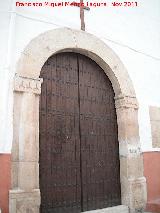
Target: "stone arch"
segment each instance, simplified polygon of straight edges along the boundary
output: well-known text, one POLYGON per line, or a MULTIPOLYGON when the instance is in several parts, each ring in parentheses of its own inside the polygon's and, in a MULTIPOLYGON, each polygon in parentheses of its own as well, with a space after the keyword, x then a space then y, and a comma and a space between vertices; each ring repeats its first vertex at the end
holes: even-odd
POLYGON ((45 32, 32 40, 27 46, 21 56, 18 62, 14 82, 14 126, 13 130, 14 134, 12 153, 12 189, 10 192, 10 212, 14 213, 14 212, 18 211, 18 204, 25 207, 27 202, 29 203, 34 200, 31 208, 35 207, 35 212, 38 212, 40 203, 39 180, 38 166, 39 154, 39 95, 41 92, 41 84, 43 80, 39 78, 41 69, 46 60, 52 55, 59 52, 71 51, 83 54, 94 60, 104 71, 111 81, 115 94, 115 101, 117 116, 120 159, 121 193, 122 191, 122 204, 128 206, 131 212, 143 212, 146 201, 146 184, 145 179, 143 176, 143 163, 139 140, 138 119, 138 104, 133 86, 129 76, 123 64, 119 58, 106 44, 96 37, 85 32, 66 28, 61 28, 45 32))
POLYGON ((85 55, 89 57, 98 63, 102 68, 110 79, 112 83, 116 95, 121 93, 128 96, 135 97, 135 92, 132 83, 128 74, 123 64, 117 55, 103 42, 93 35, 87 33, 82 31, 74 30, 67 28, 63 28, 61 29, 57 29, 45 32, 32 40, 27 46, 22 54, 17 66, 17 70, 16 71, 18 75, 29 78, 38 78, 40 74, 40 71, 45 61, 52 55, 58 52, 67 51, 74 51, 85 55))

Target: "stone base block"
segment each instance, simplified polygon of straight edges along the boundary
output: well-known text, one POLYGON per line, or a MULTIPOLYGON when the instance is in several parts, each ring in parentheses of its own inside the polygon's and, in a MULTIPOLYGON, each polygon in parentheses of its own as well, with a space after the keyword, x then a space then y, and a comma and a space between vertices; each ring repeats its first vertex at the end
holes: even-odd
POLYGON ((40 193, 39 189, 36 189, 29 192, 28 192, 21 190, 10 190, 9 195, 9 213, 39 213, 40 201, 40 193))
POLYGON ((142 178, 134 179, 129 179, 130 196, 130 213, 140 213, 144 212, 144 211, 146 207, 147 198, 146 183, 146 178, 144 177, 140 177, 142 178))
POLYGON ((111 207, 103 209, 95 210, 84 212, 85 213, 129 213, 129 208, 127 206, 121 205, 119 206, 111 207))

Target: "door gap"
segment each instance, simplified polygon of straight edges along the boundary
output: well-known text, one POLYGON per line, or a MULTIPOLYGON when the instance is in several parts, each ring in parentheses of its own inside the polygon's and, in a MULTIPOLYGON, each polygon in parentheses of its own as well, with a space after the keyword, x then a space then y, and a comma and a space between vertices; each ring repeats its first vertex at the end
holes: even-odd
POLYGON ((80 115, 81 111, 80 102, 80 78, 79 63, 79 58, 77 53, 77 63, 78 79, 78 97, 79 113, 79 120, 78 118, 79 122, 79 137, 80 145, 79 149, 80 155, 80 176, 81 192, 81 212, 83 212, 83 183, 82 176, 83 178, 82 169, 82 160, 81 145, 81 128, 80 115))

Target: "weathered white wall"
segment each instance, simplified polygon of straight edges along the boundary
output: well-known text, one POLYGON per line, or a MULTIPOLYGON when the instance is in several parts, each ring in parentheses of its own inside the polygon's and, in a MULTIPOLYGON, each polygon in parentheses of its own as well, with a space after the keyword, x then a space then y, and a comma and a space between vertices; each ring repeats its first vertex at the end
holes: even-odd
MULTIPOLYGON (((86 31, 95 35, 101 39, 115 51, 125 65, 133 82, 140 107, 139 112, 140 137, 143 151, 155 150, 152 146, 149 113, 149 105, 160 106, 160 97, 159 93, 160 89, 160 0, 137 0, 139 5, 137 8, 93 8, 89 11, 85 11, 86 31)), ((59 27, 68 27, 80 30, 79 8, 74 7, 60 8, 38 8, 34 7, 30 8, 25 7, 17 8, 15 6, 15 0, 0 0, 0 56, 1 60, 0 67, 0 94, 0 125, 0 152, 10 152, 10 147, 12 140, 12 113, 13 107, 12 86, 11 81, 15 72, 15 67, 21 53, 30 41, 41 33, 59 27)), ((112 0, 105 0, 109 3, 112 0)), ((38 2, 37 0, 33 2, 38 2)))
POLYGON ((11 35, 9 32, 11 29, 10 25, 11 21, 11 15, 8 11, 12 10, 11 9, 11 0, 2 1, 2 0, 0 2, 0 153, 3 152, 1 153, 9 152, 10 150, 10 145, 12 141, 12 95, 10 85, 9 83, 11 78, 11 74, 10 70, 12 69, 11 64, 10 55, 12 51, 11 44, 11 35))

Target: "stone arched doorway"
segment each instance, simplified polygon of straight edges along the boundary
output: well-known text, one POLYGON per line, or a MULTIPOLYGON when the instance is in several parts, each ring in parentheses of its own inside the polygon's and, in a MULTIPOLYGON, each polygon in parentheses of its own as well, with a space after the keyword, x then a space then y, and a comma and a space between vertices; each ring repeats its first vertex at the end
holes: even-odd
POLYGON ((66 28, 48 31, 32 40, 25 49, 20 58, 17 65, 17 69, 14 81, 14 128, 13 130, 14 136, 12 152, 12 190, 10 190, 10 212, 39 212, 40 201, 39 182, 39 95, 41 92, 41 83, 43 79, 39 78, 41 69, 46 60, 52 55, 59 52, 73 51, 88 56, 98 64, 104 71, 112 83, 115 95, 115 101, 117 116, 120 165, 121 199, 121 203, 129 207, 131 212, 143 212, 146 201, 146 183, 143 174, 143 163, 139 140, 138 117, 138 106, 133 86, 128 74, 119 58, 116 55, 109 47, 96 37, 85 32, 73 30, 66 28))

